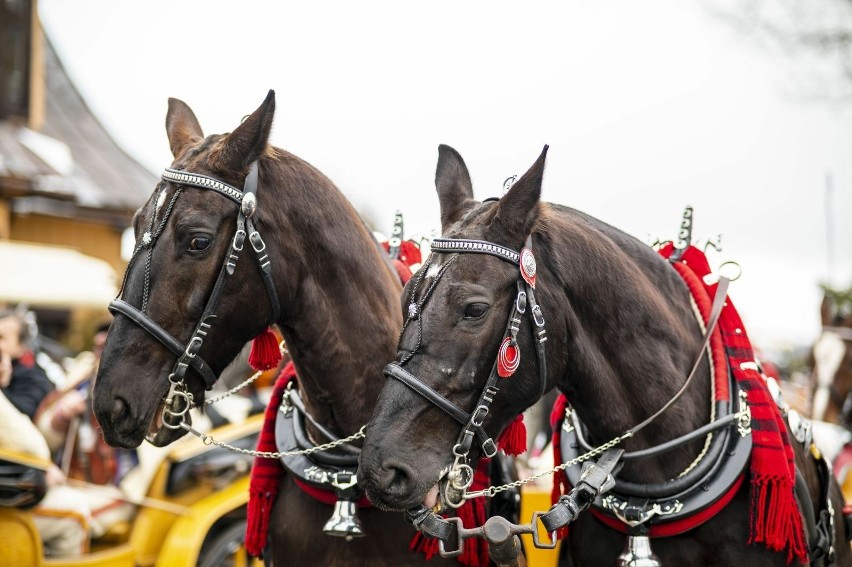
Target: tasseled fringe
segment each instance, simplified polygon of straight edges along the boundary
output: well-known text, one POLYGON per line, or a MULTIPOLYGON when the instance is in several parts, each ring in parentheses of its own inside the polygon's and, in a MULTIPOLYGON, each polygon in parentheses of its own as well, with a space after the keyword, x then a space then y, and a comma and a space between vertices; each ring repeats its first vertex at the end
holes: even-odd
POLYGON ((500 436, 497 443, 499 448, 507 455, 512 456, 523 454, 527 449, 527 435, 523 413, 521 413, 508 425, 500 436))
POLYGON ((265 371, 274 368, 281 362, 282 358, 278 339, 270 327, 268 327, 253 339, 248 360, 249 365, 255 370, 265 371))
POLYGON ((422 553, 427 561, 429 560, 439 552, 439 541, 437 538, 429 537, 418 531, 412 539, 409 546, 409 550, 415 553, 422 553))
POLYGON ((247 552, 254 557, 262 557, 263 552, 268 540, 269 519, 271 515, 271 508, 274 499, 272 492, 255 492, 250 494, 249 501, 247 507, 247 522, 245 541, 245 547, 247 552))
POLYGON ((777 552, 787 548, 787 564, 795 558, 804 565, 810 562, 801 517, 798 511, 792 487, 787 486, 778 479, 761 479, 752 481, 750 489, 751 500, 750 505, 750 533, 748 544, 760 543, 777 552))

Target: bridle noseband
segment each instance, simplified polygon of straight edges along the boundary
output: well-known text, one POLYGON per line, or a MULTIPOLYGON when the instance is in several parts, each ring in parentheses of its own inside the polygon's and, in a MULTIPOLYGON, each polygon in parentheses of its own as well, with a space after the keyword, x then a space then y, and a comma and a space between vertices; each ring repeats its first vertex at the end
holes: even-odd
POLYGON ((458 508, 464 501, 460 496, 473 480, 473 472, 467 461, 475 436, 485 457, 494 457, 498 446, 485 430, 483 424, 496 394, 500 389, 498 381, 510 377, 519 368, 520 354, 517 337, 524 314, 529 312, 532 332, 536 346, 540 384, 537 400, 545 393, 547 380, 544 344, 547 340, 542 311, 535 298, 536 263, 532 251, 531 237, 527 239, 526 247, 520 253, 498 244, 478 240, 438 238, 431 243, 432 254, 456 254, 467 253, 488 254, 520 267, 517 283, 517 295, 513 302, 501 345, 488 379, 472 412, 465 411, 402 367, 419 349, 422 338, 421 314, 423 307, 447 268, 457 256, 452 256, 440 269, 418 304, 416 300, 417 290, 432 260, 431 256, 422 267, 411 293, 407 319, 401 333, 416 320, 420 331, 416 348, 401 360, 387 365, 384 372, 387 377, 396 379, 442 410, 463 426, 453 450, 455 461, 449 475, 450 485, 457 493, 450 497, 445 493, 445 502, 458 508))
MULTIPOLYGON (((251 165, 242 191, 213 177, 168 168, 160 175, 164 181, 174 183, 177 187, 158 225, 155 220, 160 207, 155 205, 149 228, 143 235, 136 247, 126 270, 123 284, 118 297, 110 303, 108 308, 115 316, 123 315, 150 334, 178 357, 169 376, 170 389, 165 399, 166 406, 163 413, 163 425, 172 429, 179 429, 185 415, 193 405, 193 397, 184 383, 186 372, 191 367, 202 377, 206 390, 210 390, 218 378, 211 368, 198 354, 213 322, 226 281, 233 273, 247 237, 255 253, 267 292, 272 312, 271 323, 277 322, 280 315, 280 305, 272 278, 271 266, 264 241, 254 225, 254 218, 257 211, 258 164, 255 160, 251 165), (211 190, 235 202, 239 207, 235 231, 206 306, 187 343, 181 343, 146 314, 149 296, 149 286, 152 251, 172 212, 174 206, 184 186, 211 190), (142 250, 146 251, 142 308, 135 307, 122 298, 133 262, 142 250), (166 416, 177 419, 177 423, 170 423, 166 416)), ((161 198, 163 189, 157 191, 155 203, 161 198)))

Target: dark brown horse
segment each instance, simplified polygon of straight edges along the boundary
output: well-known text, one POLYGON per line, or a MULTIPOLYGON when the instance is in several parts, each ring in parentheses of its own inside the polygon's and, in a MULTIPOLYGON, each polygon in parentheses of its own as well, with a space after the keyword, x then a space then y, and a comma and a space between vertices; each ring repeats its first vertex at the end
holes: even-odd
MULTIPOLYGON (((494 450, 484 439, 496 437, 517 414, 534 403, 544 391, 557 386, 566 395, 586 430, 586 440, 594 447, 617 438, 653 414, 659 416, 618 446, 633 453, 691 433, 711 421, 710 365, 703 357, 692 382, 677 396, 703 349, 703 338, 684 280, 658 253, 627 234, 579 211, 539 201, 546 153, 497 202, 474 200, 469 172, 456 150, 441 146, 435 180, 440 203, 443 245, 437 239, 419 277, 409 282, 403 292, 405 324, 398 347, 397 361, 385 370, 390 379, 380 395, 361 453, 360 473, 370 499, 382 508, 401 510, 453 503, 452 474, 465 475, 458 458, 473 467, 482 454, 494 450), (525 280, 536 277, 535 300, 530 294, 531 284, 519 280, 519 263, 525 280), (525 244, 534 251, 537 265, 521 251, 525 244), (539 357, 536 349, 544 344, 546 355, 539 357), (518 352, 521 360, 511 375, 518 352)), ((664 565, 786 565, 786 555, 749 544, 749 481, 731 489, 731 501, 709 521, 683 534, 654 540, 653 547, 664 565)), ((690 438, 664 453, 625 462, 617 479, 639 487, 660 487, 701 467, 705 436, 690 438)), ((575 565, 614 565, 625 544, 625 536, 586 511, 573 525, 563 548, 566 562, 575 565)), ((797 468, 802 472, 817 512, 821 509, 816 465, 795 441, 797 468)), ((839 513, 835 528, 839 565, 852 562, 839 513)), ((842 508, 842 500, 835 484, 828 484, 835 512, 842 508)), ((643 512, 647 498, 628 503, 628 507, 643 512)))
MULTIPOLYGON (((272 90, 261 106, 229 134, 204 136, 190 107, 171 98, 165 124, 174 161, 148 202, 136 214, 134 226, 139 247, 127 270, 120 300, 111 306, 118 313, 109 331, 95 388, 94 410, 110 445, 135 448, 147 437, 156 445, 166 445, 186 431, 164 427, 164 410, 180 412, 182 408, 165 407, 165 396, 199 404, 217 376, 235 357, 246 342, 273 323, 281 328, 298 373, 300 393, 308 413, 323 427, 340 438, 357 432, 368 420, 383 380, 381 367, 392 358, 402 321, 397 310, 401 286, 387 259, 353 207, 329 179, 300 158, 268 144, 275 106, 272 90), (256 187, 256 199, 247 195, 256 187)), ((332 509, 298 489, 289 475, 284 477, 273 512, 269 536, 275 565, 398 565, 422 563, 423 557, 407 551, 414 530, 397 515, 366 508, 361 514, 366 537, 350 541, 322 534, 332 509)), ((323 436, 308 423, 308 433, 321 440, 323 436)))
POLYGON ((852 323, 852 288, 845 290, 836 290, 825 286, 821 309, 822 333, 813 347, 812 402, 811 417, 815 420, 825 421, 831 423, 844 423, 850 416, 844 414, 844 406, 852 391, 852 323))

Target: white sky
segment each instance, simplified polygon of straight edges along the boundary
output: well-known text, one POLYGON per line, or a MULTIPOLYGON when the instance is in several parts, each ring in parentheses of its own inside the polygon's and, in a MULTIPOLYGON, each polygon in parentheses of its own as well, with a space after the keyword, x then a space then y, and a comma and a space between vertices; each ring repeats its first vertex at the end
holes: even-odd
POLYGON ((711 266, 736 259, 745 271, 730 291, 754 341, 765 346, 811 342, 818 333, 819 282, 828 279, 838 287, 852 284, 852 164, 852 111, 791 95, 791 77, 800 71, 715 18, 699 0, 576 2, 294 2, 167 0, 136 2, 39 0, 40 13, 47 32, 84 97, 120 145, 155 173, 171 162, 164 125, 168 96, 180 98, 193 108, 206 134, 230 131, 274 89, 278 107, 271 141, 316 165, 387 235, 396 209, 405 213, 406 233, 427 233, 438 227, 438 206, 433 183, 438 143, 457 148, 468 163, 478 198, 499 195, 504 178, 527 170, 545 143, 550 144, 543 199, 581 209, 646 241, 649 235, 675 237, 684 205, 696 207, 696 236, 723 233, 723 252, 710 254, 711 266), (834 270, 829 273, 826 249, 826 177, 833 178, 834 270))

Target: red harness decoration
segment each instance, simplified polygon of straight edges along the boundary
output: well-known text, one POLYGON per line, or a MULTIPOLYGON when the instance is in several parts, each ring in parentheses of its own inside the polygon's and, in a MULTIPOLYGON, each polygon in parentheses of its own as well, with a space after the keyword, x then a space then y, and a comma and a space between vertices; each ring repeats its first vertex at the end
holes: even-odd
MULTIPOLYGON (((251 471, 247 512, 246 551, 253 556, 260 557, 267 543, 270 516, 285 470, 278 459, 256 456, 251 471)), ((263 452, 277 452, 275 438, 275 423, 277 412, 288 384, 297 377, 292 360, 281 371, 275 383, 258 440, 256 450, 263 452)), ((487 518, 484 500, 479 498, 467 501, 456 513, 466 528, 473 528, 483 525, 487 518)), ((482 539, 466 542, 464 553, 458 559, 459 563, 468 567, 486 567, 488 563, 487 543, 482 539)), ((424 554, 428 560, 438 552, 438 539, 428 538, 417 532, 410 542, 409 549, 424 554)), ((338 500, 333 491, 325 491, 295 480, 298 487, 316 500, 325 504, 332 505, 338 500)), ((483 459, 475 474, 471 490, 480 490, 489 486, 488 459, 483 459)), ((364 496, 358 503, 359 508, 372 506, 364 496)))
MULTIPOLYGON (((761 543, 773 551, 787 550, 787 563, 795 559, 808 564, 808 552, 802 520, 794 494, 795 478, 794 454, 783 418, 755 364, 753 350, 741 319, 729 297, 721 312, 717 330, 711 338, 711 350, 715 368, 730 368, 740 388, 746 392, 751 414, 751 424, 753 440, 749 475, 750 485, 750 531, 748 543, 761 543)), ((690 245, 673 265, 687 285, 705 319, 718 284, 708 284, 703 278, 712 272, 704 253, 690 245)), ((655 524, 650 529, 650 536, 664 537, 693 529, 718 513, 732 498, 742 482, 741 478, 712 506, 690 517, 674 522, 655 524)), ((561 424, 569 401, 561 394, 555 403, 552 413, 554 459, 557 465, 563 464, 560 448, 561 424)), ((554 476, 553 502, 570 489, 564 472, 554 476)), ((600 514, 596 514, 606 525, 618 529, 620 523, 600 514)), ((669 243, 658 251, 665 258, 669 258, 675 249, 669 243)), ((716 380, 716 399, 728 396, 727 388, 723 392, 716 380)), ((567 529, 562 529, 558 537, 567 535, 567 529)))
MULTIPOLYGON (((268 536, 269 519, 284 471, 278 459, 256 456, 251 471, 247 512, 246 549, 253 556, 260 557, 267 542, 268 536)), ((275 441, 275 425, 277 413, 287 386, 296 376, 294 364, 291 360, 281 371, 274 385, 271 397, 265 412, 263 425, 258 438, 257 451, 268 452, 275 452, 277 449, 275 441)))

